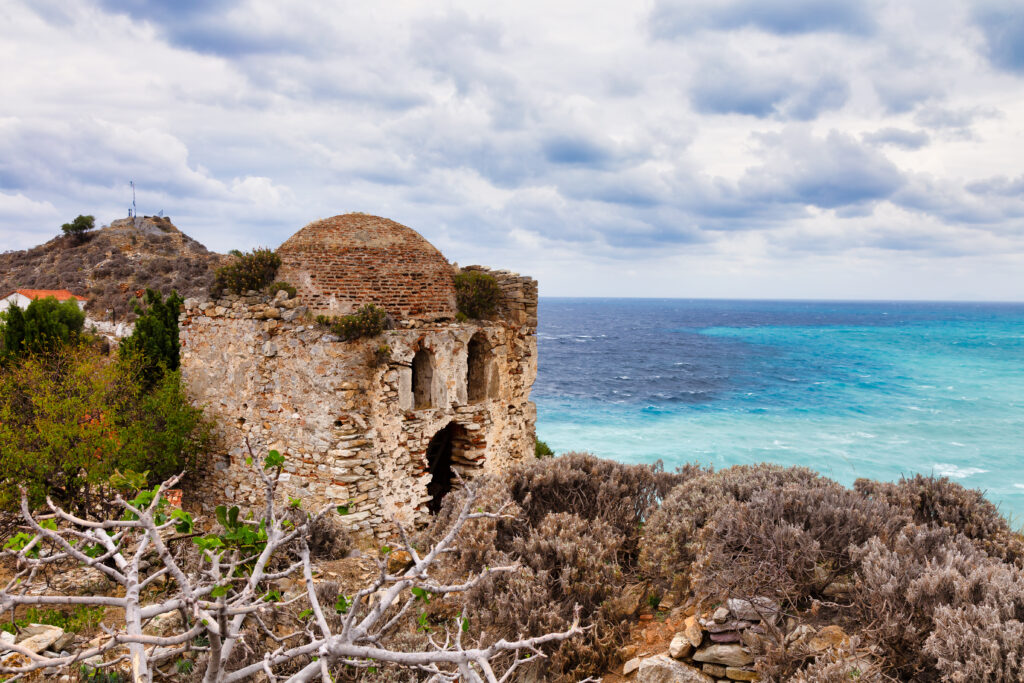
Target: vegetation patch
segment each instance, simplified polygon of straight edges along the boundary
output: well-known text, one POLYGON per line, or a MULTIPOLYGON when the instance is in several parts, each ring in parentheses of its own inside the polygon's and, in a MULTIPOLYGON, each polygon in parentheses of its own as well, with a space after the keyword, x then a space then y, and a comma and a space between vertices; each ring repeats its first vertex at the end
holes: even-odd
POLYGON ((15 359, 51 352, 64 345, 77 342, 82 332, 85 316, 74 299, 59 302, 53 297, 32 300, 24 311, 15 304, 0 315, 0 344, 0 362, 6 364, 15 359))
POLYGON ((274 251, 267 248, 257 248, 250 252, 232 251, 231 255, 235 257, 235 261, 216 270, 212 289, 216 294, 226 291, 236 294, 241 294, 251 290, 261 290, 273 282, 281 263, 281 257, 274 251))
POLYGON ((502 295, 500 287, 492 275, 478 271, 470 270, 465 270, 455 274, 456 303, 459 312, 471 319, 488 319, 495 314, 502 295))
MULTIPOLYGON (((380 335, 388 326, 388 318, 385 310, 373 304, 366 304, 352 314, 347 315, 330 317, 325 315, 317 315, 316 320, 317 324, 327 329, 344 341, 350 341, 366 337, 374 337, 380 335)), ((390 357, 390 348, 386 354, 390 357)))
POLYGON ((297 294, 297 289, 289 283, 284 281, 276 281, 271 284, 268 289, 268 294, 275 295, 280 291, 286 291, 289 298, 294 298, 297 294))

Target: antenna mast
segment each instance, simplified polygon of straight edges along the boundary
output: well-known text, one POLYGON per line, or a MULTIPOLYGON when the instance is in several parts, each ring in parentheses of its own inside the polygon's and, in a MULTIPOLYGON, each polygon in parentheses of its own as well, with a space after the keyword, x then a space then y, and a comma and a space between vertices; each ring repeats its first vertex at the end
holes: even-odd
POLYGON ((136 202, 134 182, 133 180, 130 180, 130 185, 132 189, 133 200, 132 203, 132 209, 130 212, 130 216, 134 217, 137 216, 136 202))

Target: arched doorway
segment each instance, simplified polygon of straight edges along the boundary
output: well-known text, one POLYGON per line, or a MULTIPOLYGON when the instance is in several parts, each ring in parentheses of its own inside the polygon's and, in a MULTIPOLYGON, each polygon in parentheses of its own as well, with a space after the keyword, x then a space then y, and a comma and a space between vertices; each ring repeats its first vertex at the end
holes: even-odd
POLYGON ((415 354, 412 363, 412 384, 414 409, 418 410, 432 407, 433 361, 433 355, 426 349, 420 349, 415 354))
POLYGON ((452 461, 457 459, 467 437, 467 433, 464 427, 452 422, 435 434, 429 443, 426 454, 427 466, 430 477, 427 487, 427 492, 430 496, 427 506, 431 514, 435 514, 440 510, 444 497, 456 486, 455 469, 452 461))
POLYGON ((483 334, 477 333, 470 340, 467 351, 467 399, 470 404, 485 400, 490 397, 491 373, 491 348, 483 334))

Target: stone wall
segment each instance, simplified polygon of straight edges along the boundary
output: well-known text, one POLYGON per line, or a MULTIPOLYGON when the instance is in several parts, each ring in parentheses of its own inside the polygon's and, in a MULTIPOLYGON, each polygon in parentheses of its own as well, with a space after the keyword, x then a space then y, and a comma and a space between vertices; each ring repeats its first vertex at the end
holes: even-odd
POLYGON ((431 439, 452 423, 451 469, 465 476, 500 469, 534 454, 535 405, 528 398, 536 373, 536 282, 498 270, 505 297, 502 320, 434 323, 406 319, 376 338, 343 342, 315 324, 303 300, 280 291, 274 299, 255 294, 212 301, 187 300, 181 317, 182 369, 191 395, 218 419, 224 451, 212 457, 196 498, 206 506, 223 502, 254 503, 260 498, 251 474, 244 468, 248 444, 259 460, 272 448, 286 455, 286 474, 280 495, 302 499, 305 509, 349 503, 351 514, 341 518, 356 531, 386 537, 394 532, 392 518, 409 525, 424 521, 428 513, 430 474, 426 456, 431 439), (488 383, 485 397, 470 404, 467 393, 468 347, 473 336, 478 334, 476 348, 487 348, 488 383), (421 348, 432 354, 431 408, 414 409, 412 358, 421 348), (375 359, 386 344, 388 360, 378 365, 375 359))
POLYGON ((536 329, 537 323, 538 286, 537 280, 506 270, 496 270, 478 265, 470 265, 460 269, 467 271, 476 271, 488 274, 496 279, 502 291, 502 297, 498 307, 497 318, 508 321, 515 325, 524 325, 536 329))

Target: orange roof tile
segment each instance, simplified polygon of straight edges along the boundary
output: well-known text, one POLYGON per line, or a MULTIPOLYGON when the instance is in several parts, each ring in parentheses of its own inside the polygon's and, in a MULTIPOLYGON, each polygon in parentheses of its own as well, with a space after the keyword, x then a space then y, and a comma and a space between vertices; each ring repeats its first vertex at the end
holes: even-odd
POLYGON ((18 293, 30 299, 53 297, 60 301, 64 301, 73 298, 82 301, 88 301, 87 297, 72 294, 69 290, 64 289, 58 290, 30 289, 18 289, 10 294, 18 293))

